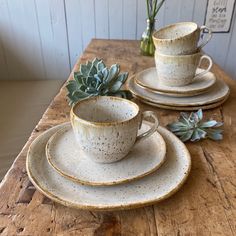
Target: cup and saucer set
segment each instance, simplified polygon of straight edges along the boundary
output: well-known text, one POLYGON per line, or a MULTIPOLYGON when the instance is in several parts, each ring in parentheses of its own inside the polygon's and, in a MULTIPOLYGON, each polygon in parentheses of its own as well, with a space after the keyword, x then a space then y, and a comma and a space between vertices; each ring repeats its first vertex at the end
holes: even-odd
POLYGON ((211 57, 203 53, 201 50, 210 40, 212 35, 211 30, 205 26, 198 27, 197 23, 191 22, 181 22, 163 28, 153 34, 153 40, 156 48, 155 55, 155 61, 156 67, 149 68, 138 73, 129 79, 128 83, 128 87, 135 97, 139 99, 144 103, 157 107, 175 110, 191 110, 215 108, 225 102, 229 95, 229 87, 224 81, 217 77, 210 71, 213 65, 211 57), (207 32, 205 39, 198 45, 203 31, 207 32), (204 62, 209 66, 205 69, 200 68, 204 62))
MULTIPOLYGON (((70 122, 58 125, 49 129, 40 135, 32 142, 27 155, 26 166, 28 175, 31 181, 39 191, 54 201, 70 207, 93 210, 119 210, 140 207, 156 203, 167 198, 176 192, 186 180, 190 172, 191 166, 191 158, 189 152, 184 143, 179 140, 176 136, 164 127, 160 126, 156 114, 152 111, 141 112, 139 106, 131 101, 121 98, 106 96, 97 96, 82 100, 73 106, 70 113, 70 122)), ((154 33, 153 37, 156 47, 155 59, 157 68, 149 68, 128 79, 128 87, 133 94, 143 102, 158 107, 178 110, 193 110, 199 108, 205 109, 217 106, 225 101, 229 93, 229 88, 220 78, 216 78, 214 74, 210 72, 212 61, 210 57, 202 54, 201 49, 211 38, 211 31, 204 26, 199 28, 195 23, 180 23, 166 27, 154 33), (204 29, 209 32, 207 39, 198 47, 199 36, 204 29), (199 68, 204 60, 208 60, 208 69, 199 68)))
POLYGON ((72 107, 70 115, 71 122, 65 123, 51 128, 39 136, 32 142, 27 155, 26 165, 29 178, 36 188, 42 193, 54 201, 70 207, 94 210, 117 210, 135 208, 153 204, 165 199, 173 194, 183 185, 189 174, 191 166, 191 160, 190 155, 185 145, 173 134, 165 128, 159 125, 159 121, 154 112, 150 111, 141 112, 138 105, 131 101, 121 98, 105 96, 99 96, 80 101, 72 107), (153 122, 146 122, 147 117, 153 122))

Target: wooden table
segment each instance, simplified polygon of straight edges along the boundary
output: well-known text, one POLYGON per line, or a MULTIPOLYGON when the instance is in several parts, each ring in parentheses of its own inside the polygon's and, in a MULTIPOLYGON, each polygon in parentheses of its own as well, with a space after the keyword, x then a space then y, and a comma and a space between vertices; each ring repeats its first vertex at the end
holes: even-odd
MULTIPOLYGON (((53 202, 34 189, 28 178, 25 166, 26 154, 29 146, 33 139, 47 129, 55 125, 69 120, 69 107, 65 98, 66 92, 63 87, 60 92, 55 98, 32 133, 31 137, 17 158, 2 182, 0 188, 0 235, 84 235, 202 235, 236 235, 236 83, 229 78, 218 66, 214 65, 213 71, 221 78, 225 80, 230 87, 231 91, 230 97, 224 105, 216 109, 205 111, 207 117, 216 119, 225 123, 224 128, 225 132, 223 141, 217 142, 206 140, 196 143, 186 143, 192 157, 192 171, 187 181, 178 193, 157 205, 132 210, 112 212, 95 212, 68 208, 53 202)), ((79 64, 95 57, 103 58, 108 65, 119 62, 122 71, 129 71, 130 75, 148 67, 154 66, 153 58, 139 56, 138 41, 92 40, 80 59, 79 64)), ((163 126, 175 120, 179 114, 178 112, 154 108, 140 103, 136 100, 142 109, 155 110, 163 126)), ((74 69, 78 68, 77 64, 74 69)))

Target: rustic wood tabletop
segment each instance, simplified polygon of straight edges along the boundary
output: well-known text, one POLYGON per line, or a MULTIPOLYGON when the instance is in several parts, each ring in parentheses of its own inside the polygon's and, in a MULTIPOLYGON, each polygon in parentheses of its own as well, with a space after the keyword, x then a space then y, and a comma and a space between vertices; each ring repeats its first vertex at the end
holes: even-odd
MULTIPOLYGON (((72 209, 53 202, 36 190, 27 177, 25 164, 27 151, 30 144, 39 134, 51 127, 69 120, 69 112, 70 108, 66 100, 66 92, 64 86, 54 99, 33 131, 31 136, 0 185, 0 235, 89 235, 208 235, 236 235, 236 127, 236 83, 221 69, 215 64, 212 71, 229 85, 231 92, 229 99, 221 107, 203 112, 206 116, 224 122, 224 140, 219 142, 206 140, 195 143, 186 143, 192 158, 192 169, 188 180, 178 192, 168 199, 152 206, 129 210, 106 212, 100 212, 72 209)), ((119 62, 122 71, 128 71, 131 75, 154 65, 154 58, 140 56, 139 52, 138 41, 104 40, 92 40, 73 70, 78 70, 78 64, 83 63, 96 57, 101 58, 109 65, 119 62)), ((158 116, 162 126, 177 119, 179 112, 155 108, 141 103, 136 99, 142 110, 154 110, 158 116)))

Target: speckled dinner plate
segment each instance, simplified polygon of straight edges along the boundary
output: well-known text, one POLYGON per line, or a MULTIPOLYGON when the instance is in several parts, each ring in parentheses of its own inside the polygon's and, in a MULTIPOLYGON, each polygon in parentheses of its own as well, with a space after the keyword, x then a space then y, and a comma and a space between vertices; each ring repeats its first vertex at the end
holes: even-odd
POLYGON ((134 76, 128 80, 127 85, 129 90, 136 96, 140 99, 153 103, 170 106, 174 107, 178 107, 199 106, 211 104, 220 101, 224 100, 228 95, 229 93, 229 88, 227 84, 222 80, 221 79, 217 79, 214 85, 205 93, 194 96, 186 97, 172 97, 154 93, 146 90, 141 87, 135 83, 134 78, 134 76))
MULTIPOLYGON (((140 178, 157 170, 163 163, 165 159, 166 150, 166 146, 165 142, 160 134, 156 132, 146 139, 136 144, 128 155, 123 159, 117 162, 107 164, 97 163, 91 160, 87 157, 84 154, 79 148, 75 138, 73 130, 69 122, 63 128, 55 133, 50 139, 46 146, 46 153, 49 164, 63 176, 83 184, 92 185, 113 185, 128 182, 140 178)), ((149 129, 148 124, 143 124, 139 132, 142 133, 149 129)))
POLYGON ((166 129, 162 127, 158 127, 158 132, 162 135, 166 143, 167 147, 166 161, 159 169, 159 170, 138 180, 123 184, 110 186, 89 186, 80 184, 63 177, 54 170, 48 163, 45 153, 45 147, 50 137, 64 125, 59 125, 48 130, 35 139, 31 145, 28 152, 26 163, 27 172, 30 179, 36 188, 50 199, 67 206, 93 210, 113 210, 133 208, 153 204, 167 198, 177 191, 184 183, 190 171, 191 163, 190 155, 186 147, 176 136, 166 129))
MULTIPOLYGON (((196 78, 192 83, 185 86, 177 87, 172 87, 161 84, 159 80, 157 74, 156 69, 157 68, 154 67, 147 69, 140 72, 135 76, 135 82, 141 86, 153 92, 162 94, 170 96, 176 96, 181 97, 197 95, 202 93, 207 90, 215 83, 216 79, 215 75, 211 72, 206 73, 206 74, 199 78, 196 78)), ((204 71, 203 69, 198 68, 196 72, 197 73, 204 71)))
POLYGON ((205 105, 197 106, 172 106, 164 105, 156 103, 149 102, 148 100, 144 100, 144 99, 134 95, 134 97, 138 98, 141 102, 152 106, 155 107, 171 110, 188 111, 195 111, 200 109, 204 110, 211 109, 215 108, 223 104, 227 99, 229 95, 229 93, 224 99, 217 102, 205 105))

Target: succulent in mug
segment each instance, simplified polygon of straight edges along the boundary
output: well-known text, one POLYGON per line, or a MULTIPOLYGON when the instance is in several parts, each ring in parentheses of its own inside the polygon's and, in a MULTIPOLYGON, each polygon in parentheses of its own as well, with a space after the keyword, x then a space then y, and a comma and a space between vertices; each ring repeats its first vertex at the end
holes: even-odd
POLYGON ((222 132, 223 134, 223 129, 216 129, 219 127, 223 125, 223 124, 224 123, 215 121, 216 120, 203 121, 203 114, 201 109, 196 112, 192 112, 191 114, 185 113, 181 113, 180 117, 177 122, 173 122, 173 123, 167 125, 168 129, 174 133, 177 136, 184 142, 189 141, 187 140, 193 141, 197 141, 201 139, 208 138, 212 139, 213 140, 221 140, 223 137, 222 132))
POLYGON ((88 60, 86 64, 81 64, 78 72, 74 72, 74 78, 67 83, 66 87, 68 91, 67 97, 69 98, 69 105, 73 105, 78 101, 89 97, 101 95, 99 96, 117 96, 125 98, 130 99, 132 98, 132 94, 127 90, 121 90, 122 85, 124 84, 128 76, 128 72, 120 73, 120 66, 117 64, 112 65, 110 68, 107 68, 103 60, 95 58, 92 62, 88 60))

